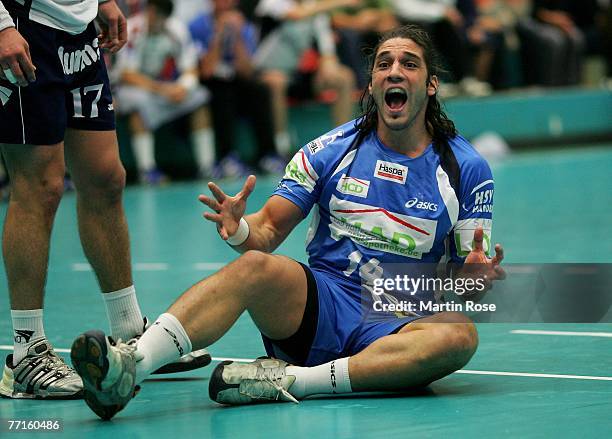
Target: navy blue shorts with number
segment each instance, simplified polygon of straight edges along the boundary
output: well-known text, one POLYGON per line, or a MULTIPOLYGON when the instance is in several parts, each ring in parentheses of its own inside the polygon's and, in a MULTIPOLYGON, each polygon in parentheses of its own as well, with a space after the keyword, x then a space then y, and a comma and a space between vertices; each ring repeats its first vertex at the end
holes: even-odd
POLYGON ((92 22, 82 34, 74 35, 42 25, 24 18, 13 16, 17 29, 28 43, 33 63, 36 68, 36 81, 25 87, 19 87, 5 80, 0 80, 0 143, 44 145, 56 144, 63 141, 66 127, 77 129, 100 131, 113 130, 115 126, 114 110, 107 71, 97 41, 97 33, 92 22))

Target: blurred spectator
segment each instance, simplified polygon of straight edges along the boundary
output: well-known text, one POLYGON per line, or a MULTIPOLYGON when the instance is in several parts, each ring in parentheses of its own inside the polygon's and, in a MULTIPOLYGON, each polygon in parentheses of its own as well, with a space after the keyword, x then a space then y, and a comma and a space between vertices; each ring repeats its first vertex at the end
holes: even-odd
POLYGON ((473 0, 391 0, 396 16, 404 23, 412 23, 420 25, 428 31, 442 56, 449 74, 442 78, 444 82, 440 88, 441 94, 451 96, 461 91, 471 95, 485 95, 490 93, 490 85, 474 78, 474 66, 470 54, 470 45, 480 45, 486 42, 481 29, 473 27, 477 16, 477 11, 473 0), (451 83, 459 83, 459 89, 451 83), (467 32, 471 29, 471 33, 467 32))
POLYGON ((445 79, 455 82, 460 80, 467 75, 467 68, 468 52, 465 31, 466 20, 457 7, 457 2, 453 0, 390 0, 397 16, 404 23, 416 23, 425 28, 432 37, 437 47, 444 59, 451 76, 445 79))
POLYGON ((506 0, 476 0, 477 15, 472 26, 467 29, 468 40, 474 52, 473 66, 475 79, 492 84, 494 88, 498 89, 520 84, 520 79, 517 74, 518 72, 509 65, 511 59, 518 63, 519 41, 515 29, 517 21, 516 16, 506 0))
POLYGON ((381 34, 398 26, 398 22, 394 15, 388 0, 364 0, 362 6, 357 8, 343 8, 332 13, 332 25, 338 37, 337 50, 340 61, 351 68, 356 76, 358 88, 363 89, 368 84, 367 59, 364 55, 364 49, 375 47, 381 34))
MULTIPOLYGON (((541 24, 540 33, 547 39, 556 43, 550 46, 552 50, 550 54, 551 64, 544 79, 546 85, 569 85, 576 84, 580 81, 582 60, 585 50, 585 38, 583 33, 578 27, 572 14, 577 9, 588 6, 589 0, 584 0, 572 2, 571 0, 533 0, 533 16, 541 24)), ((542 51, 540 55, 547 57, 542 51)))
POLYGON ((190 114, 191 130, 191 141, 195 148, 195 155, 200 172, 206 174, 211 171, 214 161, 214 141, 206 104, 209 94, 207 90, 199 84, 197 74, 197 53, 186 28, 180 21, 170 18, 173 8, 172 0, 149 0, 142 14, 135 15, 128 20, 129 43, 119 54, 115 67, 120 81, 117 91, 118 112, 129 114, 129 125, 131 130, 133 150, 141 181, 150 184, 157 184, 164 181, 166 177, 156 168, 153 131, 163 124, 186 114, 190 114))
POLYGON ((243 176, 251 172, 238 158, 235 152, 236 122, 239 115, 246 115, 251 119, 258 147, 256 159, 252 165, 259 165, 260 169, 270 173, 282 173, 285 164, 284 160, 274 154, 274 131, 269 87, 262 82, 256 79, 252 59, 257 43, 257 36, 255 26, 248 22, 237 7, 237 0, 213 0, 213 13, 200 15, 191 22, 189 27, 192 37, 200 49, 199 75, 202 82, 211 92, 211 108, 218 155, 221 160, 214 177, 234 177, 243 176))
POLYGON ((340 7, 359 6, 360 0, 323 0, 319 1, 303 0, 261 0, 256 9, 257 16, 262 17, 262 32, 264 36, 254 58, 257 69, 261 71, 262 80, 268 84, 272 92, 272 99, 274 111, 275 141, 278 151, 283 155, 289 155, 291 151, 291 140, 288 132, 287 109, 287 97, 289 85, 299 77, 300 63, 305 53, 316 43, 320 58, 314 62, 312 75, 308 76, 306 85, 309 91, 317 95, 324 90, 333 90, 336 95, 332 108, 334 126, 343 123, 351 119, 353 108, 352 93, 355 88, 355 79, 351 69, 341 64, 336 56, 334 40, 330 25, 329 12, 340 7))

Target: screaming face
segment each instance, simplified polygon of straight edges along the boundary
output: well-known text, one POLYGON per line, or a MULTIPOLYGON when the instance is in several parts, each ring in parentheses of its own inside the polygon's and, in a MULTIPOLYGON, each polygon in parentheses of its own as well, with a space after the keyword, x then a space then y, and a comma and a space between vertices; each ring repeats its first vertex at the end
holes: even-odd
POLYGON ((393 38, 382 43, 376 54, 372 72, 372 79, 368 89, 377 106, 378 112, 378 131, 385 130, 397 131, 409 129, 417 123, 424 127, 425 121, 425 112, 429 97, 435 95, 438 82, 436 76, 429 77, 423 54, 422 48, 410 39, 400 38, 393 38))

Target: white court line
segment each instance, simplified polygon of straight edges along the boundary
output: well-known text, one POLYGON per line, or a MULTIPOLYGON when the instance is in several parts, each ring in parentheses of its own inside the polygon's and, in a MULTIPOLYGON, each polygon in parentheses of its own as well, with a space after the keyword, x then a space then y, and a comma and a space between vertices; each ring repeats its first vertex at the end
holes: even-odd
POLYGON ((72 270, 75 271, 92 271, 92 268, 90 264, 88 263, 76 263, 72 264, 72 270))
POLYGON ((158 262, 154 262, 152 263, 135 263, 133 266, 134 271, 167 271, 169 267, 169 264, 165 263, 158 262))
MULTIPOLYGON (((473 370, 460 370, 455 372, 459 374, 482 375, 505 376, 527 377, 546 378, 568 379, 589 380, 612 381, 612 377, 598 376, 569 375, 561 374, 526 373, 520 372, 487 371, 473 370)), ((225 357, 212 357, 212 361, 228 361, 251 362, 255 359, 225 357)), ((7 350, 12 351, 14 346, 7 345, 0 345, 0 350, 7 350)), ((69 353, 70 349, 54 348, 55 352, 65 353, 69 353)))
POLYGON ((572 379, 587 380, 591 380, 612 381, 612 377, 594 376, 571 375, 557 374, 526 373, 518 372, 508 372, 490 371, 468 370, 459 370, 454 373, 464 374, 485 375, 508 376, 530 377, 545 378, 572 379))
MULTIPOLYGON (((133 263, 133 271, 168 271, 170 266, 168 263, 158 262, 151 263, 133 263)), ((227 265, 227 263, 221 262, 199 262, 192 265, 192 269, 199 271, 217 271, 227 265)), ((81 272, 89 272, 93 270, 89 263, 73 263, 71 267, 72 271, 81 272)))
MULTIPOLYGON (((133 271, 167 271, 169 268, 169 264, 160 262, 155 262, 151 263, 133 263, 133 271)), ((88 263, 72 263, 72 271, 85 272, 92 271, 92 266, 88 263)))
POLYGON ((534 330, 511 330, 510 333, 515 334, 538 335, 547 335, 570 336, 577 336, 600 337, 608 337, 612 338, 612 333, 606 332, 583 332, 561 331, 556 331, 534 330))
POLYGON ((225 266, 227 265, 227 263, 215 262, 201 262, 193 264, 193 268, 196 270, 201 271, 215 271, 219 270, 225 266))

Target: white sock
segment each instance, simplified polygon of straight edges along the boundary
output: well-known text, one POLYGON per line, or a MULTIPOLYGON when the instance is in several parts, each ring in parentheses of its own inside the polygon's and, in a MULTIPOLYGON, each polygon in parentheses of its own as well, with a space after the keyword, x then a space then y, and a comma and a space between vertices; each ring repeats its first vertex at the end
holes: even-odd
POLYGON ((352 391, 349 374, 348 363, 349 358, 345 357, 318 366, 308 367, 288 366, 286 369, 286 375, 295 375, 296 379, 288 391, 298 399, 311 395, 320 394, 332 394, 351 393, 352 391))
POLYGON ((154 152, 154 135, 150 132, 145 132, 143 133, 135 134, 132 138, 132 146, 135 160, 139 171, 147 171, 156 168, 154 152))
POLYGON ((12 364, 17 365, 27 354, 28 348, 36 341, 45 338, 45 334, 43 324, 43 309, 34 309, 32 310, 11 310, 11 314, 14 331, 14 348, 12 364))
POLYGON ((142 334, 144 325, 143 318, 138 302, 134 286, 133 285, 117 291, 102 294, 105 304, 112 337, 116 340, 119 338, 126 342, 138 335, 142 334))
POLYGON ((193 132, 191 136, 192 143, 194 146, 194 153, 198 168, 198 170, 205 173, 211 170, 215 161, 215 150, 213 129, 209 128, 204 128, 193 132))
POLYGON ((278 154, 282 156, 286 156, 290 155, 291 151, 291 137, 287 131, 282 131, 284 132, 279 132, 275 134, 275 140, 276 150, 278 154))
POLYGON ((162 366, 177 360, 182 356, 191 352, 192 348, 191 342, 185 330, 182 325, 176 317, 168 313, 164 313, 158 317, 152 326, 148 328, 136 344, 137 348, 136 381, 137 385, 145 379, 153 372, 162 366))

